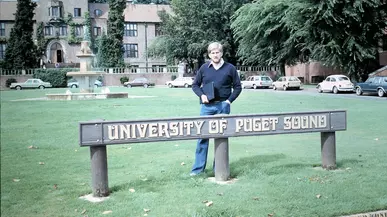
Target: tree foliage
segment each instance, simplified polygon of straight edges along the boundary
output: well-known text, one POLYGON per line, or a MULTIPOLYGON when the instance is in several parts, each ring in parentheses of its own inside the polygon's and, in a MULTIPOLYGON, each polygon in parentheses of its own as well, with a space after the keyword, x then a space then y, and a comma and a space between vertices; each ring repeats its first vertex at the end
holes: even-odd
POLYGON ((124 54, 123 46, 124 24, 124 18, 123 13, 126 7, 126 0, 109 0, 109 13, 107 27, 107 35, 110 37, 104 36, 100 39, 98 48, 98 52, 104 52, 101 54, 99 54, 98 58, 99 66, 104 67, 118 67, 124 65, 123 52, 124 54))
POLYGON ((194 0, 175 0, 170 4, 173 10, 173 14, 168 14, 164 11, 160 12, 159 15, 162 22, 161 29, 164 35, 155 39, 151 44, 148 53, 150 56, 163 57, 167 57, 167 60, 172 61, 175 59, 188 61, 190 63, 197 61, 201 64, 204 60, 207 46, 210 42, 217 41, 221 42, 224 46, 224 56, 229 62, 236 63, 236 59, 235 55, 237 46, 230 26, 232 14, 244 3, 250 1, 244 0, 227 0, 223 1, 213 0, 204 0, 200 1, 194 0))
POLYGON ((15 23, 11 31, 6 50, 5 57, 6 68, 19 69, 24 69, 37 67, 38 63, 37 54, 37 50, 36 46, 33 41, 33 26, 34 22, 33 18, 34 14, 34 9, 38 5, 30 0, 18 0, 17 5, 17 9, 15 15, 15 23))
POLYGON ((242 6, 233 17, 232 27, 239 44, 238 54, 245 63, 252 64, 287 64, 292 65, 298 62, 305 62, 311 60, 319 61, 326 65, 337 67, 350 75, 355 77, 371 71, 377 66, 378 44, 386 27, 386 5, 378 0, 369 0, 365 1, 357 0, 328 0, 324 1, 312 0, 296 0, 292 1, 280 0, 261 0, 242 6))

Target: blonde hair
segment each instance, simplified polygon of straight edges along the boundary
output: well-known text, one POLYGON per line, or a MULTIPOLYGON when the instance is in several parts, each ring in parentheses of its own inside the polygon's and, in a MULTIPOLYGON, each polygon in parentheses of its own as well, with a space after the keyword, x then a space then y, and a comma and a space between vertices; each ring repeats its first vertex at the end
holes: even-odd
POLYGON ((222 44, 221 44, 218 42, 213 42, 209 44, 208 47, 208 53, 211 53, 212 50, 217 49, 222 53, 223 53, 223 48, 222 44))

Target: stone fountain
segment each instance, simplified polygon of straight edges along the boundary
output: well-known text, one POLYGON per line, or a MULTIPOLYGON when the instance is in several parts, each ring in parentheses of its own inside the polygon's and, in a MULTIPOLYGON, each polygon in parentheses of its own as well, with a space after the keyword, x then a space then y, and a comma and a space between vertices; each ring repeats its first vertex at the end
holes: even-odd
POLYGON ((128 98, 128 93, 123 92, 119 93, 111 93, 108 88, 103 88, 101 93, 94 93, 94 84, 98 77, 103 75, 106 72, 91 71, 91 64, 94 57, 95 56, 92 52, 89 46, 89 41, 85 40, 81 42, 81 47, 80 51, 76 55, 80 60, 80 70, 76 72, 68 72, 67 75, 72 77, 76 79, 79 83, 80 93, 73 93, 68 89, 65 94, 46 94, 48 100, 70 100, 93 99, 119 98, 128 98))

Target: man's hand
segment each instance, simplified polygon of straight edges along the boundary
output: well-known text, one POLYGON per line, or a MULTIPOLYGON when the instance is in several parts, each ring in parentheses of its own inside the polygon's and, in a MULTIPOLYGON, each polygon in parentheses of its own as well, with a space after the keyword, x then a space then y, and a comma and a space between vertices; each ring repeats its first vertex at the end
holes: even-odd
POLYGON ((229 104, 230 104, 232 103, 228 100, 224 101, 229 104))
POLYGON ((206 95, 202 94, 204 95, 201 95, 201 99, 202 103, 206 104, 210 102, 209 101, 206 95))

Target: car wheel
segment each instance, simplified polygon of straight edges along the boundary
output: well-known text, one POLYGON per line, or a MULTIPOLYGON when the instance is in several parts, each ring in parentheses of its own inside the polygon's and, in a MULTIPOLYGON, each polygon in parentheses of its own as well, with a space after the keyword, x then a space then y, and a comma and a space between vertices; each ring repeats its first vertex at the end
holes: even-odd
POLYGON ((173 86, 170 82, 168 85, 169 88, 173 88, 173 86))
POLYGON ((322 93, 323 91, 321 86, 319 85, 317 88, 319 93, 322 93))
POLYGON ((383 89, 379 88, 378 91, 378 95, 379 97, 383 97, 385 93, 384 93, 383 89))
POLYGON ((98 88, 99 87, 96 83, 94 86, 94 88, 98 88))
POLYGON ((46 88, 42 85, 37 88, 41 89, 45 89, 46 88))
POLYGON ((184 87, 187 88, 190 86, 188 84, 184 84, 184 87))
POLYGON ((15 89, 17 90, 21 90, 23 88, 20 86, 16 86, 15 89))
POLYGON ((356 93, 358 96, 362 95, 363 92, 362 91, 360 87, 357 87, 356 89, 356 93))
POLYGON ((144 88, 148 88, 148 84, 144 84, 144 86, 143 84, 144 88))
POLYGON ((283 88, 284 91, 288 90, 287 89, 286 85, 284 85, 283 88))
POLYGON ((332 92, 335 94, 339 93, 338 92, 338 90, 336 86, 334 86, 332 92))
POLYGON ((127 84, 127 88, 130 88, 133 87, 129 84, 127 84))
POLYGON ((71 84, 71 88, 77 88, 77 85, 73 84, 72 86, 71 84))
POLYGON ((273 89, 273 90, 277 90, 276 86, 274 84, 273 89))
POLYGON ((253 89, 257 89, 257 87, 254 83, 253 88, 253 89))

